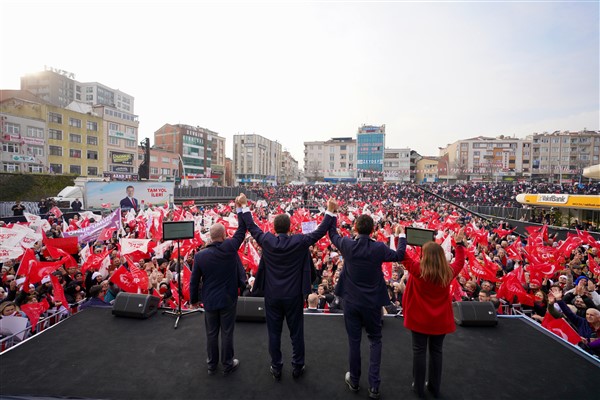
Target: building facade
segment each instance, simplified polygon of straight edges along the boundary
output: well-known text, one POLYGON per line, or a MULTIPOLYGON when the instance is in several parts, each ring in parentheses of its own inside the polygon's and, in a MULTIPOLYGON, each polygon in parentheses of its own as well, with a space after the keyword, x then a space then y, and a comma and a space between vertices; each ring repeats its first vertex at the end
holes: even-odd
POLYGON ((421 184, 422 183, 430 183, 438 181, 438 169, 439 157, 422 156, 417 162, 416 165, 415 183, 421 184))
MULTIPOLYGON (((222 175, 213 175, 212 171, 213 163, 213 149, 215 148, 214 139, 218 134, 208 129, 197 126, 193 126, 182 124, 173 125, 169 124, 165 124, 158 130, 154 132, 154 139, 155 146, 168 150, 181 155, 181 159, 180 174, 187 179, 212 178, 214 182, 222 179, 222 175)), ((224 155, 224 143, 222 146, 224 155)), ((217 143, 217 150, 219 146, 217 143)))
POLYGON ((598 164, 600 155, 600 131, 589 131, 585 130, 578 132, 561 132, 534 134, 527 137, 531 144, 531 177, 533 181, 545 181, 559 183, 564 181, 577 180, 581 178, 584 168, 598 164))
POLYGON ((312 141, 310 142, 304 142, 304 177, 310 182, 324 181, 324 158, 325 150, 324 152, 325 142, 323 141, 312 141))
POLYGON ((1 170, 5 172, 20 172, 39 173, 48 171, 48 141, 46 117, 47 110, 46 103, 25 91, 7 91, 0 91, 0 138, 2 145, 2 151, 0 155, 1 170))
MULTIPOLYGON (((179 154, 153 146, 150 149, 150 175, 149 180, 171 181, 176 179, 175 178, 179 177, 179 154)), ((137 164, 140 165, 144 159, 144 148, 138 145, 137 164)))
POLYGON ((27 90, 46 102, 59 107, 65 107, 73 101, 82 101, 81 96, 81 87, 75 80, 75 75, 69 72, 49 67, 45 67, 45 71, 27 74, 20 78, 20 84, 21 90, 27 90))
POLYGON ((245 134, 243 135, 234 135, 233 152, 233 167, 235 178, 235 184, 261 183, 263 184, 276 185, 278 181, 282 150, 281 144, 256 134, 245 134))
POLYGON ((482 136, 461 140, 440 149, 440 179, 450 181, 458 180, 481 181, 511 181, 529 179, 531 172, 530 140, 511 137, 501 135, 497 137, 486 137, 482 136))
POLYGON ((212 154, 213 156, 211 166, 211 174, 215 183, 221 186, 226 186, 225 172, 226 156, 225 158, 226 141, 224 137, 220 136, 216 133, 213 133, 213 149, 212 154))
POLYGON ((2 137, 3 145, 2 158, 3 170, 9 172, 47 172, 59 174, 71 174, 94 177, 102 175, 105 152, 105 138, 102 131, 103 121, 100 116, 92 112, 84 113, 68 108, 63 108, 47 103, 27 91, 2 91, 2 97, 7 100, 2 101, 2 137))
POLYGON ((279 177, 279 184, 287 184, 291 182, 299 180, 298 162, 294 158, 289 151, 283 151, 281 157, 281 163, 279 177))
POLYGON ((378 126, 364 125, 358 129, 357 136, 357 157, 358 181, 383 181, 383 169, 385 142, 385 125, 378 126))
POLYGON ((403 148, 401 149, 384 149, 384 160, 383 171, 384 181, 389 182, 411 182, 411 150, 408 148, 403 148))

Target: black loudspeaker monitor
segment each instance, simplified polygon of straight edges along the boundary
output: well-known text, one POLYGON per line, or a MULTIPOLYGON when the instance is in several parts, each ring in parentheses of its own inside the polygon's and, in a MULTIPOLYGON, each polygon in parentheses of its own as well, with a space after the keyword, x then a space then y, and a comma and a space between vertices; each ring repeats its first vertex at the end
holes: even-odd
POLYGON ((155 314, 157 311, 160 299, 156 296, 141 294, 135 294, 123 292, 119 292, 116 298, 113 307, 112 314, 116 316, 145 319, 155 314))
POLYGON ((239 297, 238 299, 236 311, 236 321, 251 321, 262 322, 266 321, 264 298, 262 297, 239 297))
POLYGON ((417 246, 422 246, 426 243, 430 241, 434 241, 435 235, 435 230, 426 229, 411 227, 406 227, 406 237, 408 245, 417 246))
POLYGON ((453 305, 454 318, 456 323, 461 326, 496 326, 498 322, 497 314, 492 302, 462 301, 464 302, 454 302, 453 305))

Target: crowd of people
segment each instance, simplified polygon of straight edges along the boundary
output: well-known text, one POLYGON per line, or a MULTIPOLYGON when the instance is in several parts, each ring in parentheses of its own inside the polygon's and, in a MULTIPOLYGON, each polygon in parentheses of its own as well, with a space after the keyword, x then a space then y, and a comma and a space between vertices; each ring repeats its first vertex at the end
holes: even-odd
MULTIPOLYGON (((455 258, 454 239, 461 228, 467 236, 465 266, 450 284, 452 301, 490 301, 500 313, 516 304, 540 324, 559 318, 569 323, 581 339, 577 343, 591 353, 600 354, 600 295, 598 289, 600 274, 600 245, 585 229, 563 240, 548 234, 546 229, 531 230, 526 238, 516 234, 507 223, 495 223, 478 217, 413 185, 353 184, 355 185, 258 187, 252 189, 261 199, 249 204, 257 224, 263 231, 273 231, 273 219, 277 214, 288 213, 291 218, 291 233, 301 233, 313 221, 322 222, 328 198, 336 198, 339 204, 338 231, 341 236, 354 237, 354 220, 361 215, 370 215, 376 225, 371 239, 396 247, 393 231, 396 226, 414 226, 436 230, 436 240, 445 249, 448 260, 455 258)), ((210 242, 209 228, 218 222, 225 226, 227 236, 232 236, 238 224, 233 203, 201 207, 189 202, 181 206, 161 205, 122 213, 120 227, 110 232, 108 237, 78 244, 77 252, 55 251, 48 239, 62 239, 65 231, 76 231, 103 218, 84 213, 69 221, 50 213, 43 240, 38 240, 20 257, 3 259, 0 289, 0 312, 2 316, 20 316, 31 319, 31 304, 43 303, 42 312, 54 310, 70 313, 73 304, 82 303, 82 307, 111 305, 119 291, 134 291, 159 296, 164 307, 175 307, 180 299, 176 283, 181 279, 184 289, 181 300, 185 308, 191 305, 189 284, 196 253, 210 242), (195 220, 196 238, 183 241, 181 272, 177 270, 177 254, 173 243, 162 239, 161 222, 195 220), (49 272, 38 280, 28 276, 29 266, 23 266, 23 259, 29 255, 49 272), (123 241, 129 239, 147 240, 144 249, 123 255, 123 241), (136 285, 126 285, 119 276, 135 277, 136 285)), ((516 206, 515 195, 525 192, 598 194, 598 184, 537 186, 481 183, 468 185, 432 185, 427 190, 460 205, 481 204, 510 207, 516 206)), ((304 306, 308 312, 344 313, 342 299, 334 292, 346 260, 327 235, 309 248, 316 275, 304 306)), ((400 261, 382 264, 389 300, 383 312, 389 314, 403 314, 406 303, 405 293, 410 276, 407 266, 400 261)), ((239 252, 248 280, 242 295, 262 296, 254 287, 262 249, 250 234, 243 239, 239 252)), ((407 254, 414 258, 420 255, 420 248, 408 246, 407 254)), ((14 229, 14 224, 2 224, 4 229, 14 229)))

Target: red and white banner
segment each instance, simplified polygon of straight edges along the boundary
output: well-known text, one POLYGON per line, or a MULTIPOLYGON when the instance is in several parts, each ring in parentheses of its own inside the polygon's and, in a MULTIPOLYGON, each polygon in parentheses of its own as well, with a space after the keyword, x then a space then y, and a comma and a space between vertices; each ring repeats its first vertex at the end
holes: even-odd
POLYGON ((138 251, 143 253, 147 253, 148 249, 148 245, 151 239, 120 239, 121 253, 122 256, 138 251))

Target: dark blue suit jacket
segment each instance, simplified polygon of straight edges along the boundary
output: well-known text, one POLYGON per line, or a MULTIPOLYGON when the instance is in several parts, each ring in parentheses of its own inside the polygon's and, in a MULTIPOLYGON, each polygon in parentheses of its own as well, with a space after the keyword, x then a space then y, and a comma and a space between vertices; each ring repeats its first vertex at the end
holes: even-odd
POLYGON ((311 293, 311 285, 310 272, 312 263, 308 249, 326 234, 334 218, 327 215, 315 231, 308 234, 301 234, 293 235, 281 234, 275 235, 269 232, 263 232, 254 222, 250 213, 244 213, 243 218, 250 233, 262 248, 262 255, 257 276, 257 281, 264 279, 264 293, 266 298, 288 298, 311 293))
POLYGON ((246 227, 239 213, 238 218, 238 228, 232 237, 221 242, 213 242, 195 255, 194 264, 190 284, 190 301, 193 305, 198 302, 198 296, 200 280, 202 280, 202 299, 205 311, 212 311, 232 306, 238 299, 238 288, 244 288, 246 284, 246 275, 237 251, 245 238, 246 227))
POLYGON ((397 251, 392 250, 385 243, 373 241, 368 235, 358 235, 356 240, 346 237, 341 237, 336 230, 337 220, 329 228, 329 235, 332 242, 338 249, 344 257, 344 265, 335 288, 335 294, 355 305, 374 308, 375 307, 388 305, 390 301, 382 269, 382 262, 398 262, 403 260, 406 248, 406 238, 400 238, 397 251))
POLYGON ((120 208, 123 210, 127 210, 127 211, 133 207, 136 212, 139 210, 139 204, 137 199, 133 198, 133 205, 129 197, 126 197, 120 201, 120 208))

